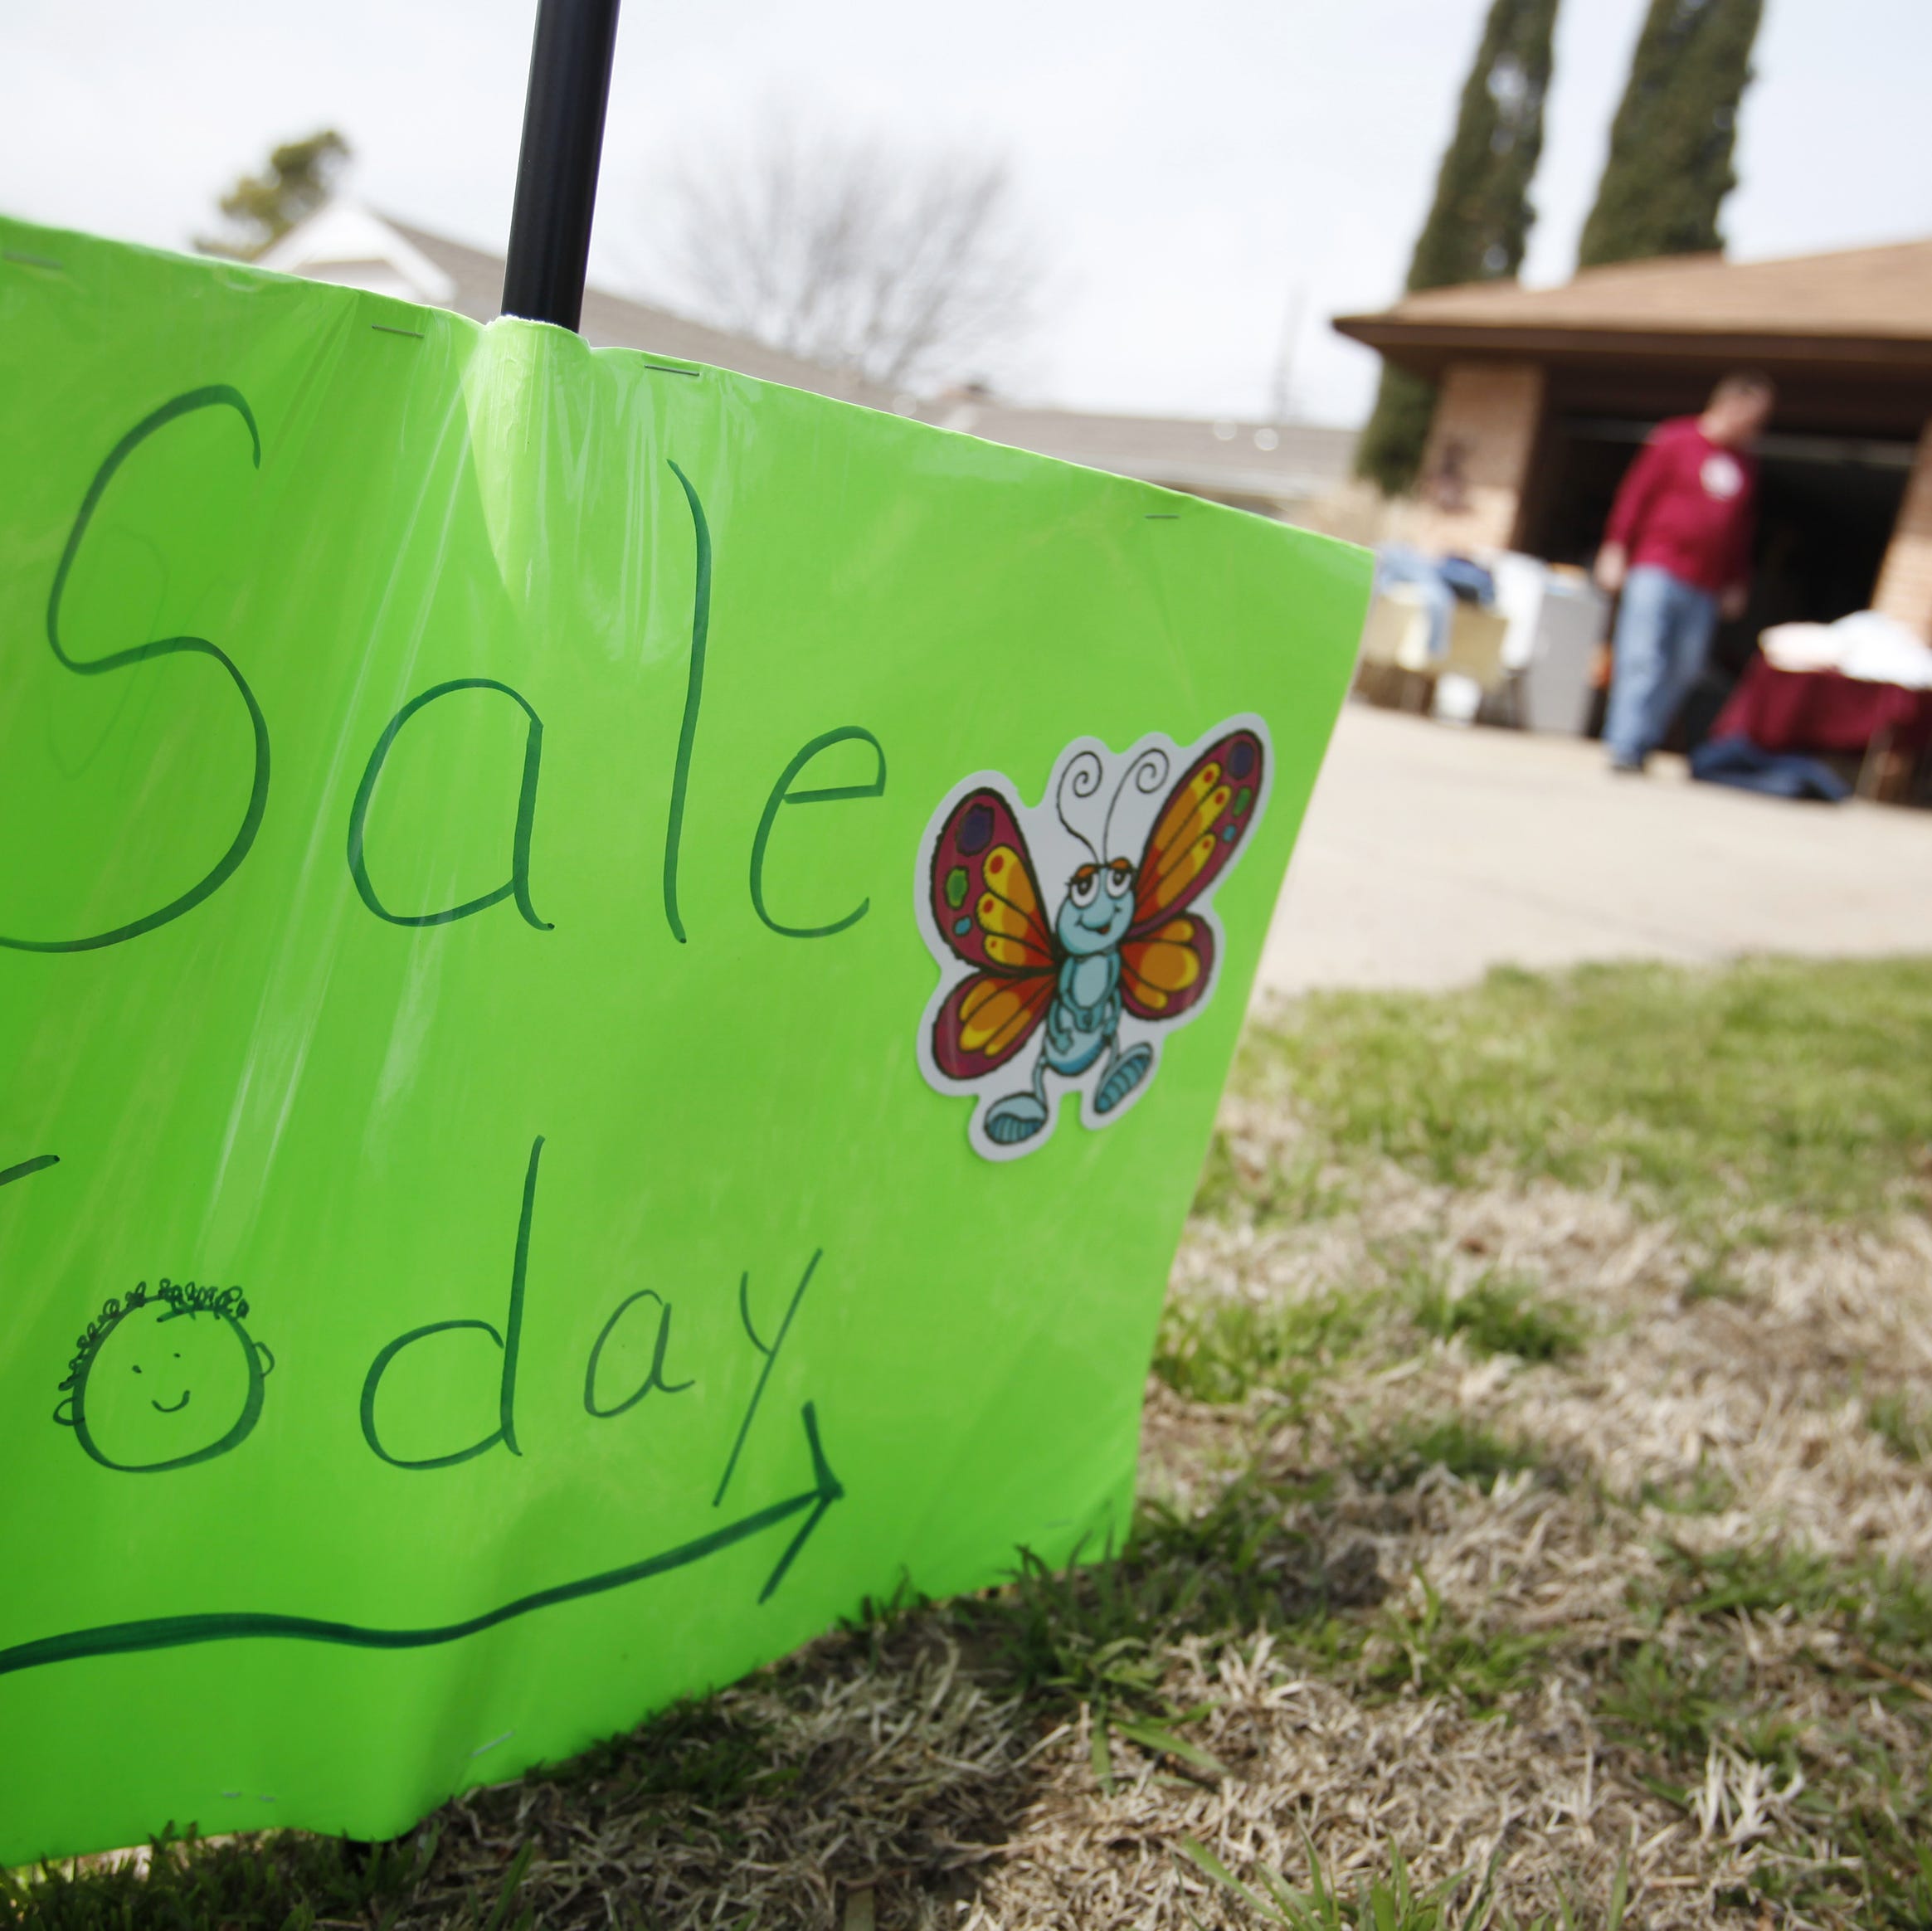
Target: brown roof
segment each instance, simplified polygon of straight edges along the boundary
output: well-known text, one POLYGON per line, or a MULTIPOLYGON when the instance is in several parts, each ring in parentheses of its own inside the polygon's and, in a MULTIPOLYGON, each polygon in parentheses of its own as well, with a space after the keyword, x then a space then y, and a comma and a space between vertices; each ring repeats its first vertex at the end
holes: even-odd
POLYGON ((1439 361, 1445 352, 1477 349, 1517 353, 1711 354, 1724 359, 1818 362, 1916 369, 1932 365, 1932 240, 1752 263, 1734 263, 1711 254, 1584 270, 1564 286, 1533 289, 1501 280, 1409 294, 1386 312, 1336 318, 1336 329, 1414 367, 1439 361))

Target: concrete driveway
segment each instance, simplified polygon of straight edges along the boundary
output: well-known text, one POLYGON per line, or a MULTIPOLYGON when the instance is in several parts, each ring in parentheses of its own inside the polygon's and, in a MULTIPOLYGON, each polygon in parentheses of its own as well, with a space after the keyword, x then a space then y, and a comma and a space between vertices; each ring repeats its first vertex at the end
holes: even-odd
POLYGON ((1498 962, 1540 968, 1623 957, 1711 962, 1754 951, 1844 955, 1932 951, 1932 813, 1853 802, 1837 808, 1773 800, 1691 781, 1681 760, 1657 759, 1646 779, 1612 777, 1595 743, 1489 729, 1459 729, 1352 703, 1346 707, 1309 812, 1265 951, 1257 995, 1330 986, 1435 988, 1473 980, 1498 962))

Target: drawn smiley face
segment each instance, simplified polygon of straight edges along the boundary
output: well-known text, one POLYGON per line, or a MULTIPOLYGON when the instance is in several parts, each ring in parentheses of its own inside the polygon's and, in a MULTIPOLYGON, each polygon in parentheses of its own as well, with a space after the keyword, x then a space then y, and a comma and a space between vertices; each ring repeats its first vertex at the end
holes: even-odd
POLYGON ((56 1420, 73 1428, 82 1450, 103 1466, 127 1472, 159 1472, 212 1458, 237 1447, 252 1430, 260 1413, 273 1357, 241 1325, 246 1305, 238 1300, 168 1291, 155 1298, 131 1297, 129 1305, 106 1314, 75 1364, 71 1394, 56 1411, 56 1420))

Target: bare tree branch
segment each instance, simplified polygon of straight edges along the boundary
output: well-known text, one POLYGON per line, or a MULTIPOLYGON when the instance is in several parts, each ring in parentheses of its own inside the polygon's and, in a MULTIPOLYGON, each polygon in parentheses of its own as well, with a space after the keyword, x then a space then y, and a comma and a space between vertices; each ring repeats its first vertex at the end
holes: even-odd
POLYGON ((829 367, 854 370, 886 387, 958 375, 961 362, 1009 340, 1024 328, 1038 273, 1034 253, 1020 229, 1006 167, 999 158, 953 152, 912 155, 874 142, 804 133, 776 116, 761 139, 734 159, 674 176, 666 200, 666 253, 690 300, 715 322, 829 367))

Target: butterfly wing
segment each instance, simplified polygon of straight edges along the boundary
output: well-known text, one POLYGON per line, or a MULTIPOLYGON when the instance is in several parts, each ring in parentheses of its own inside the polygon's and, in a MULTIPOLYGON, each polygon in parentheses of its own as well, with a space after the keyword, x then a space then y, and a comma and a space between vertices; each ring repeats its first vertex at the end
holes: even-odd
POLYGON ((934 1022, 932 1043, 934 1062, 942 1073, 950 1079, 969 1082, 990 1073, 1020 1051, 1043 1019, 1054 994, 1056 980, 1052 972, 1015 975, 982 970, 971 975, 952 990, 934 1022))
POLYGON ((1122 999, 1128 1010, 1145 1020, 1175 1019, 1198 1003, 1209 988, 1215 956, 1214 931, 1201 917, 1182 913, 1165 921, 1143 936, 1128 936, 1121 946, 1122 999))
POLYGON ((964 797, 951 811, 933 848, 928 878, 932 919, 952 951, 971 965, 1003 974, 1054 971, 1060 962, 1060 949, 1048 922, 1027 845, 1011 804, 995 790, 984 786, 964 797))
POLYGON ((1047 919, 1034 867, 1013 806, 997 790, 983 786, 963 797, 949 815, 933 847, 928 881, 932 917, 952 952, 979 970, 953 990, 933 1024, 932 1045, 934 1061, 946 1077, 969 1081, 990 1072, 1020 1052, 1050 1004, 1062 951, 1047 919))
POLYGON ((1143 936, 1191 904, 1227 868, 1252 821, 1264 776, 1265 751, 1257 732, 1239 727, 1207 748, 1171 790, 1151 836, 1136 878, 1135 916, 1129 936, 1143 936))
POLYGON ((1149 839, 1136 881, 1135 919, 1122 946, 1123 998, 1129 1009, 1145 1019, 1172 1019, 1199 1003, 1210 985, 1215 955, 1212 928, 1188 909, 1234 860, 1253 821, 1265 776, 1265 749, 1257 732, 1244 727, 1231 732, 1204 751, 1170 790, 1149 839))

